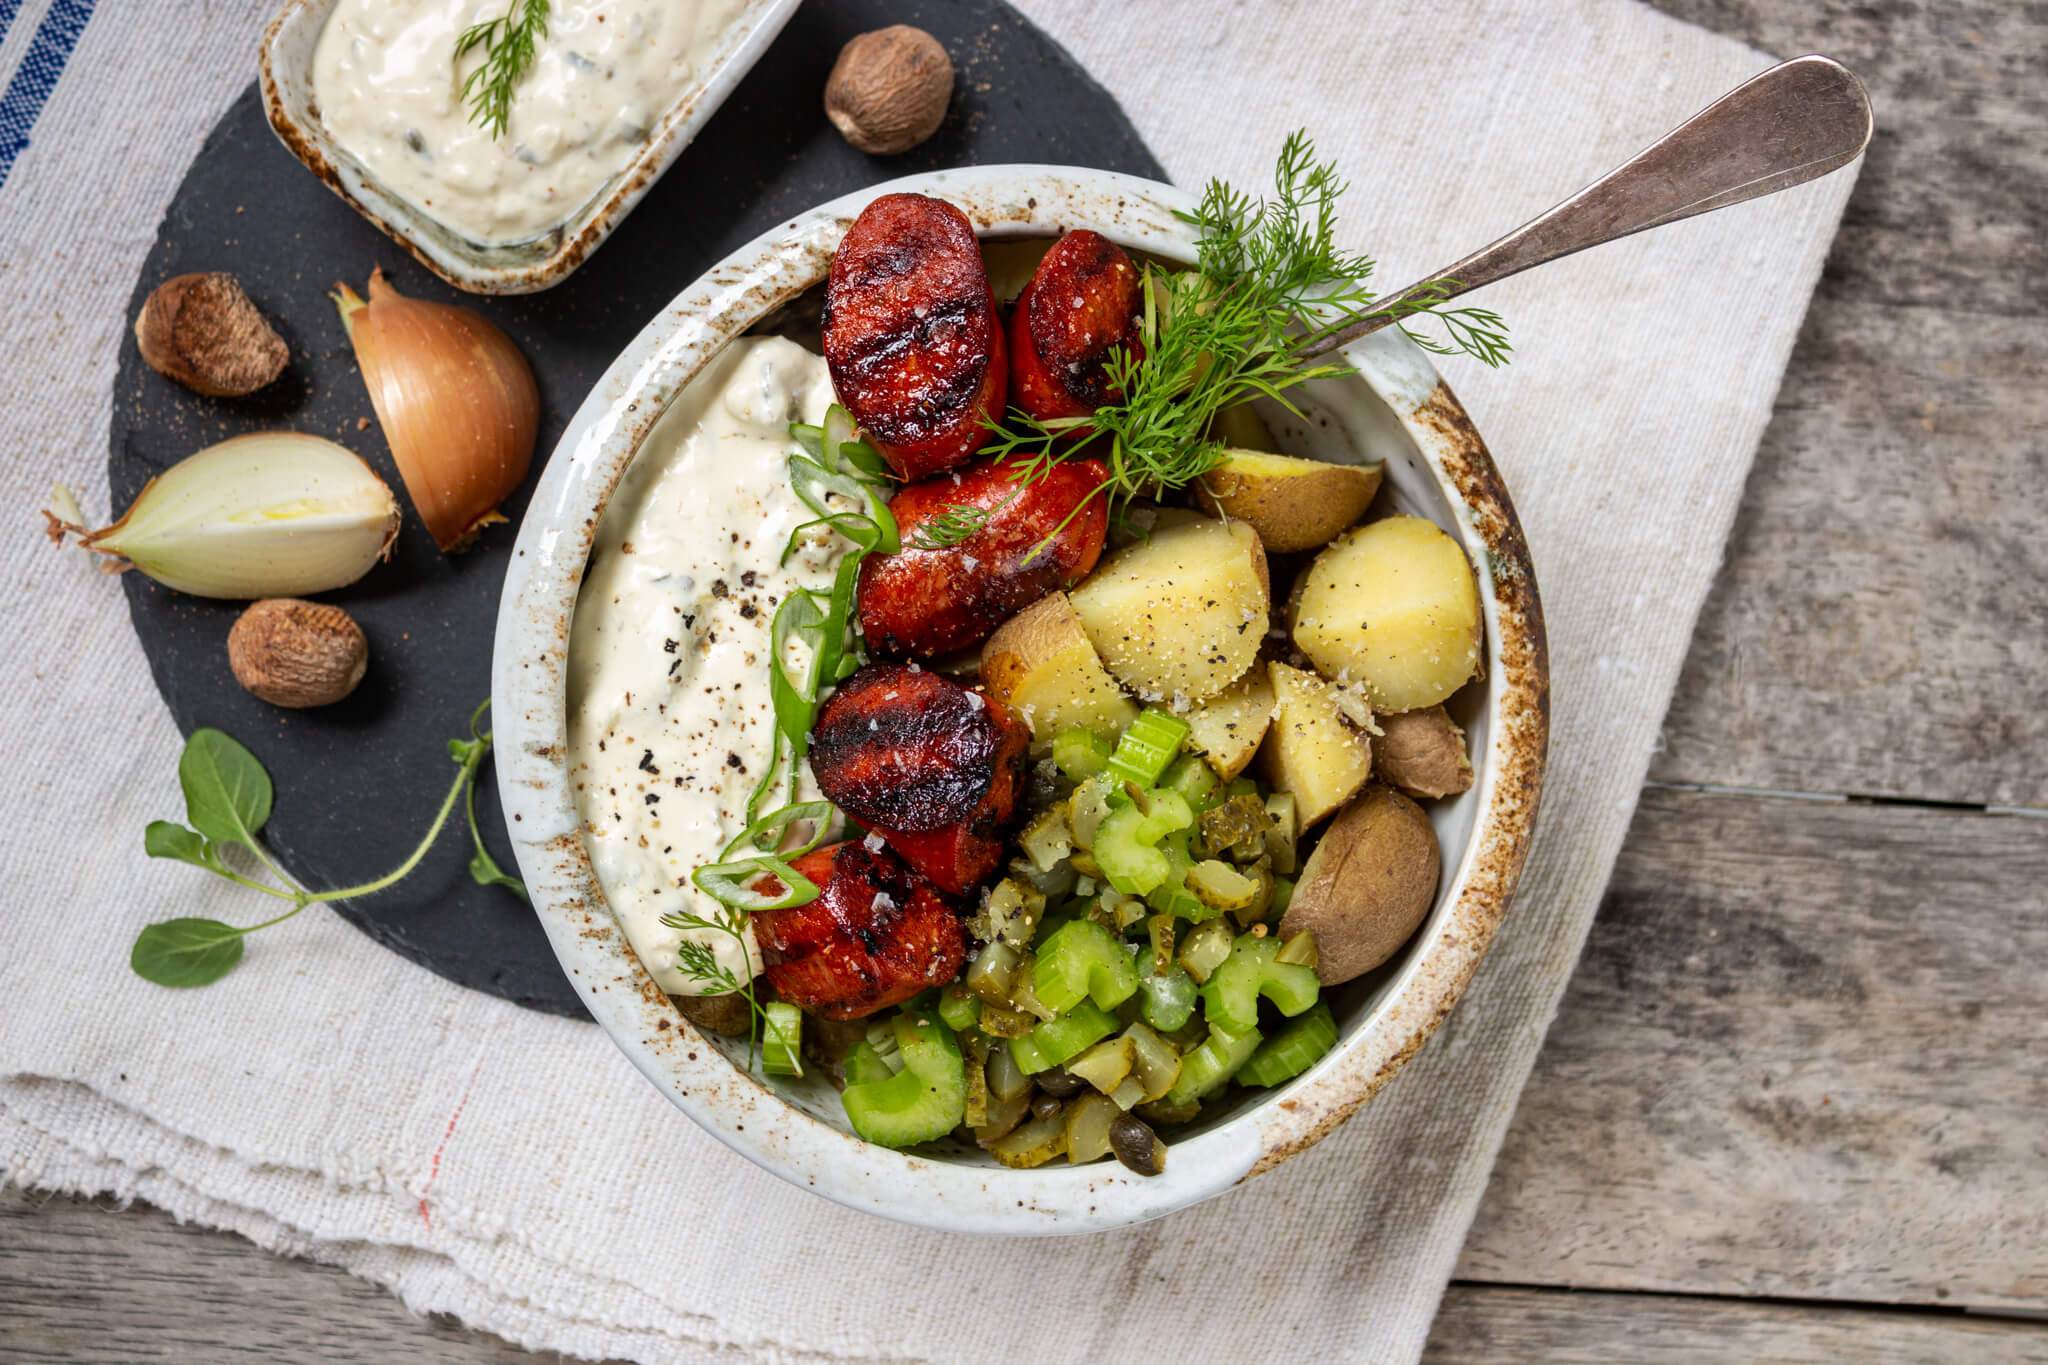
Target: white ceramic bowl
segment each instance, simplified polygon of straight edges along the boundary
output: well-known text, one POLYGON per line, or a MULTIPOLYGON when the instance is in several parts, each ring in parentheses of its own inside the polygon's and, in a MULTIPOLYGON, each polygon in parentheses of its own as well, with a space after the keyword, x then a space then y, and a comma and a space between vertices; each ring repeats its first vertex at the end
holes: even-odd
POLYGON ((532 293, 560 283, 594 252, 677 158, 793 16, 801 0, 752 0, 723 35, 698 84, 681 95, 634 157, 563 224, 528 241, 507 245, 480 245, 465 238, 392 191, 333 141, 319 115, 311 71, 320 35, 339 0, 287 0, 266 30, 260 49, 261 90, 269 123, 288 149, 347 202, 449 284, 476 294, 532 293))
POLYGON ((1163 259, 1190 260, 1194 239, 1172 211, 1194 207, 1191 197, 1168 186, 1104 172, 1045 166, 987 166, 906 178, 825 204, 747 244, 666 305, 609 369, 572 421, 543 475, 520 530, 497 621, 493 689, 499 780, 522 872, 555 950, 593 1016, 645 1075, 702 1127, 767 1170, 844 1204, 916 1224, 974 1232, 1041 1234, 1105 1229, 1161 1215, 1213 1195, 1311 1145, 1370 1097, 1419 1047, 1463 991, 1507 906, 1524 857, 1538 797, 1547 735, 1547 669, 1540 609, 1527 549, 1504 488, 1476 432, 1423 353, 1396 331, 1382 331, 1346 353, 1360 375, 1314 386, 1314 422, 1278 432, 1297 451, 1356 461, 1384 460, 1391 503, 1436 520, 1462 542, 1480 571, 1488 645, 1487 675, 1457 699, 1472 742, 1477 781, 1469 792, 1433 807, 1447 870, 1437 906, 1409 946, 1388 966, 1335 992, 1340 1043, 1305 1075, 1173 1136, 1164 1174, 1140 1178, 1113 1162, 1009 1171, 973 1150, 902 1153, 853 1138, 829 1084, 763 1082, 729 1061, 732 1044, 697 1033, 646 974, 611 915, 587 857, 566 768, 565 655, 582 572, 605 500, 652 425, 712 354, 780 304, 824 280, 836 244, 857 212, 878 194, 908 189, 956 203, 985 237, 1046 235, 1084 226, 1163 259))

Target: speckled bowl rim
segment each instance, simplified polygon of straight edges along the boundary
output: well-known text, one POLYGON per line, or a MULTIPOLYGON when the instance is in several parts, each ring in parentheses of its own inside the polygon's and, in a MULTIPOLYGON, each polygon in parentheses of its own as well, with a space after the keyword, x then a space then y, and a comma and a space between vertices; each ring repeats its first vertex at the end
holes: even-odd
POLYGON ((548 289, 564 280, 595 252, 677 159, 771 45, 797 9, 801 0, 748 0, 742 22, 726 34, 704 79, 662 117, 658 130, 615 177, 563 224, 560 240, 547 255, 519 263, 492 261, 490 250, 440 238, 431 216, 396 194, 336 145, 319 119, 311 91, 311 45, 303 67, 285 60, 284 48, 296 25, 327 19, 340 0, 286 0, 267 27, 259 48, 260 90, 268 122, 285 147, 335 193, 440 278, 459 289, 477 294, 524 294, 548 289))
POLYGON ((717 1139, 776 1175, 848 1206, 932 1228, 982 1233, 1047 1234, 1108 1229, 1156 1217, 1212 1196, 1307 1149, 1367 1101, 1415 1054, 1464 991, 1505 913, 1527 852, 1541 785, 1548 731, 1547 652, 1533 565, 1507 491, 1476 429, 1422 351, 1392 329, 1368 338, 1346 354, 1418 448, 1480 573, 1490 661, 1483 707, 1487 723, 1471 797, 1479 803, 1470 838, 1404 965, 1365 1018, 1312 1071, 1219 1125, 1174 1143, 1165 1174, 1148 1180, 1111 1163, 1005 1171, 872 1146, 803 1112, 733 1065, 687 1022, 634 956, 603 897, 578 828, 566 753, 566 657, 578 587, 604 502, 644 437, 679 391, 730 338, 821 279, 851 218, 879 193, 915 190, 959 205, 984 236, 1038 235, 1082 226, 1167 258, 1188 256, 1191 233, 1172 213, 1194 204, 1182 190, 1133 177, 1063 166, 983 166, 908 177, 834 200, 786 222, 741 248, 675 298, 616 360, 578 411, 543 473, 518 535, 498 618, 492 679, 499 782, 522 872, 551 943, 592 1015, 655 1086, 717 1139))

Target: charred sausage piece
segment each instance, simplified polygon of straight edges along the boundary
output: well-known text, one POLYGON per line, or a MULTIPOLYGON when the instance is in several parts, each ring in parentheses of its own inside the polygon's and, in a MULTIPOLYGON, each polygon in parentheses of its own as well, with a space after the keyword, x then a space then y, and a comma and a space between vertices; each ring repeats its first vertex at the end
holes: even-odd
POLYGON ((1014 813, 1024 783, 1029 730, 1007 707, 942 676, 910 666, 880 662, 863 667, 838 688, 820 710, 811 741, 810 763, 824 796, 894 846, 911 867, 948 892, 962 893, 991 873, 1000 857, 1000 835, 1014 813))
POLYGON ((867 556, 860 569, 858 603, 862 629, 870 647, 886 653, 929 659, 976 645, 1004 621, 1050 592, 1072 586, 1091 571, 1101 554, 1107 527, 1107 501, 1099 492, 1108 474, 1101 461, 1086 459, 1055 464, 1042 480, 1026 485, 1011 479, 1012 468, 988 459, 962 470, 957 483, 947 475, 903 488, 891 504, 905 547, 896 554, 867 556), (988 522, 955 546, 917 549, 918 528, 958 506, 986 510, 988 522))
POLYGON ((1111 348, 1123 346, 1140 358, 1140 273, 1121 248, 1096 232, 1081 229, 1065 235, 1045 256, 1014 306, 1010 321, 1011 402, 1040 420, 1083 416, 1121 396, 1112 386, 1106 365, 1111 348))
POLYGON ((848 230, 832 262, 823 321, 823 349, 838 399, 899 476, 909 482, 964 463, 986 440, 984 418, 999 418, 1004 409, 1008 376, 1003 331, 974 231, 963 213, 943 201, 915 194, 891 194, 871 202, 848 230))
POLYGON ((767 979, 781 999, 826 1018, 844 1020, 865 1016, 955 978, 965 957, 966 934, 954 907, 887 848, 875 850, 856 840, 821 848, 795 861, 794 868, 820 887, 820 896, 803 906, 754 912, 751 920, 763 957, 767 979))

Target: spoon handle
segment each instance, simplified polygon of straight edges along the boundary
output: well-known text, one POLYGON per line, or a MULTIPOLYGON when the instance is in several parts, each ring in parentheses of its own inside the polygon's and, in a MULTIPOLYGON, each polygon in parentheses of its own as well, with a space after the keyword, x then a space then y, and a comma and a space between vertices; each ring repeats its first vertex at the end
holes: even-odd
POLYGON ((1728 93, 1626 163, 1528 223, 1438 273, 1377 303, 1373 311, 1316 343, 1306 354, 1326 354, 1391 323, 1398 305, 1428 291, 1445 300, 1581 250, 1671 222, 1765 196, 1831 173, 1853 161, 1866 147, 1874 128, 1869 100, 1858 77, 1828 57, 1808 55, 1778 64, 1728 93))

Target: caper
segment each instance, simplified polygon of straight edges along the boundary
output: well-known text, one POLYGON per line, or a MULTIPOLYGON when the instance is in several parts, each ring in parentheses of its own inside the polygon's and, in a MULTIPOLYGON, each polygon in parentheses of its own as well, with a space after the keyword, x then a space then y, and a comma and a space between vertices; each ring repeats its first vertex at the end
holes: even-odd
POLYGON ((1165 1145, 1146 1122, 1126 1112, 1113 1120, 1109 1129, 1109 1144, 1120 1162, 1135 1173, 1147 1176, 1158 1175, 1163 1171, 1167 1152, 1165 1145))
POLYGON ((1062 1102, 1053 1096, 1041 1093, 1033 1098, 1031 1105, 1031 1111, 1034 1117, 1041 1120, 1048 1119, 1059 1113, 1062 1108, 1062 1102))
POLYGON ((1050 1095, 1063 1099, 1070 1098, 1089 1088, 1088 1082, 1060 1068, 1040 1072, 1035 1078, 1040 1088, 1050 1095))

